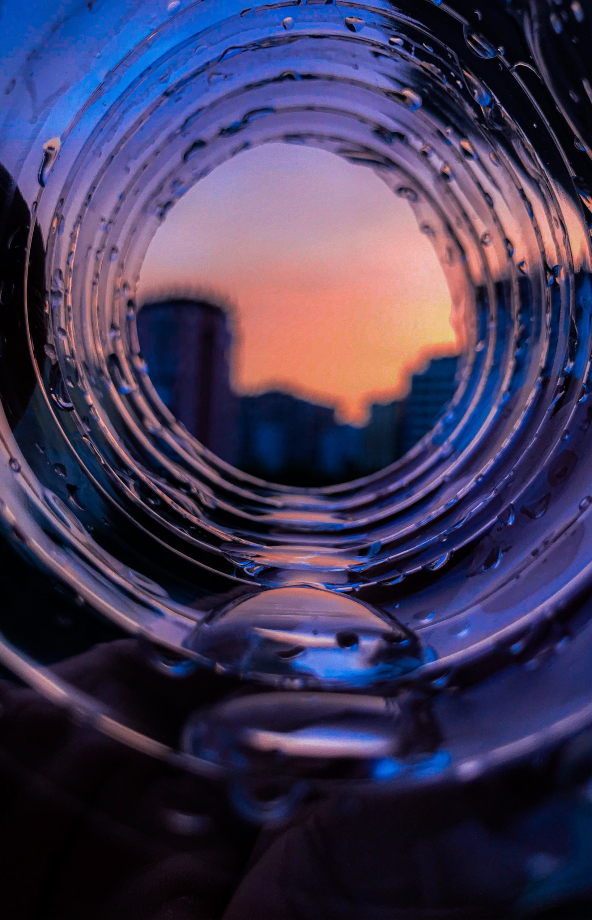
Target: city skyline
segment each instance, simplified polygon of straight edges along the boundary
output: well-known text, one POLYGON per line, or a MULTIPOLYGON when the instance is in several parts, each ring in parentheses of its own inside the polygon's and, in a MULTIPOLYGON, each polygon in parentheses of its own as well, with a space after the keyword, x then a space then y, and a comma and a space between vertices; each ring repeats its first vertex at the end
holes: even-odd
POLYGON ((228 354, 232 339, 232 326, 227 309, 217 303, 178 295, 169 299, 150 302, 138 314, 138 336, 153 385, 169 410, 203 445, 225 461, 261 479, 297 486, 316 487, 356 479, 389 466, 406 453, 431 430, 436 418, 456 390, 459 356, 432 358, 422 371, 412 376, 407 397, 386 404, 372 403, 365 426, 354 426, 339 420, 334 407, 315 404, 286 391, 267 390, 257 395, 236 394, 231 387, 228 354), (186 361, 178 360, 185 351, 186 361))
POLYGON ((230 367, 230 376, 231 390, 237 397, 258 397, 272 392, 288 395, 320 407, 334 410, 340 423, 362 428, 368 424, 372 407, 378 405, 389 406, 394 400, 404 400, 410 393, 413 377, 425 373, 431 361, 442 358, 459 357, 461 353, 445 343, 440 346, 425 346, 401 371, 401 385, 392 391, 376 393, 370 392, 366 394, 366 412, 355 419, 343 418, 340 413, 340 407, 338 401, 316 400, 303 390, 282 381, 271 381, 256 389, 248 390, 239 390, 233 386, 232 361, 234 351, 238 343, 234 332, 235 324, 233 319, 235 307, 228 299, 211 290, 186 285, 173 287, 164 287, 154 290, 144 304, 140 304, 139 316, 143 307, 163 302, 174 301, 200 302, 214 304, 223 310, 229 320, 230 339, 227 354, 230 367))
POLYGON ((374 172, 319 150, 274 144, 245 153, 226 163, 196 185, 175 205, 150 245, 142 271, 138 295, 140 303, 160 291, 174 278, 176 284, 218 291, 234 305, 235 343, 231 360, 233 389, 244 396, 280 389, 320 405, 337 407, 341 420, 363 425, 370 405, 404 396, 412 373, 431 358, 459 352, 450 320, 451 302, 444 275, 428 238, 420 232, 409 203, 391 194, 374 172))

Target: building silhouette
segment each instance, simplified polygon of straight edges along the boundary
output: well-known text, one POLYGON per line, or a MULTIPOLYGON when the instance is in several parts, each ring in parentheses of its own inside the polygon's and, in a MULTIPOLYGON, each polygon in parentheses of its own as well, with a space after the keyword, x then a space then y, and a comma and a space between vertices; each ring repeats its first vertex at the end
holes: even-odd
POLYGON ((399 456, 403 456, 408 451, 431 430, 437 418, 446 404, 452 399, 456 389, 456 380, 459 363, 459 356, 448 356, 431 360, 426 370, 422 373, 412 375, 410 393, 405 399, 399 434, 399 456))
POLYGON ((203 444, 227 462, 236 463, 238 459, 238 439, 237 424, 238 402, 230 383, 230 353, 232 338, 228 311, 205 300, 192 300, 188 298, 172 298, 145 304, 139 312, 137 320, 139 342, 152 381, 160 397, 177 419, 203 444))
POLYGON ((375 404, 371 406, 369 421, 365 429, 365 451, 364 464, 366 473, 370 473, 388 466, 394 462, 401 456, 400 443, 401 428, 405 410, 405 401, 394 401, 387 404, 375 404))
POLYGON ((277 391, 270 391, 260 395, 243 396, 240 401, 239 465, 245 471, 264 478, 299 485, 319 484, 319 476, 323 477, 323 446, 327 433, 335 429, 335 412, 333 408, 313 404, 288 393, 277 391))
POLYGON ((459 356, 432 359, 424 371, 413 375, 408 396, 402 400, 371 405, 369 421, 363 428, 338 422, 334 407, 315 404, 287 392, 276 390, 238 397, 231 388, 230 357, 232 334, 229 311, 208 301, 179 297, 148 303, 139 311, 137 323, 141 349, 148 365, 150 377, 163 402, 191 434, 222 459, 259 478, 296 486, 322 486, 355 479, 383 469, 402 457, 431 430, 439 414, 455 393, 459 356))

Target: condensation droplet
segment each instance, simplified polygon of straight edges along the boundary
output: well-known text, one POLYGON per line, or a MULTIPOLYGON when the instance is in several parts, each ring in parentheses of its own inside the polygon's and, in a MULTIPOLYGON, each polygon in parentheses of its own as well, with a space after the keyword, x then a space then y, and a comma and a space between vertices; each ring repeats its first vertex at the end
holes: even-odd
POLYGON ((502 556, 502 552, 501 547, 497 546, 492 548, 486 557, 483 563, 482 567, 483 571, 487 571, 496 568, 499 564, 501 560, 502 556))
POLYGON ((9 462, 9 466, 10 468, 13 472, 17 473, 21 470, 21 466, 19 462, 16 458, 10 458, 9 462))
POLYGON ((571 5, 571 9, 575 19, 579 23, 583 22, 585 18, 584 10, 579 0, 572 0, 571 5))
POLYGON ((389 39, 389 44, 391 45, 398 46, 402 46, 404 43, 403 39, 399 36, 391 36, 389 39))
POLYGON ((110 262, 113 263, 117 261, 119 255, 119 251, 117 247, 113 247, 111 250, 110 255, 110 262))
POLYGON ((390 94, 399 100, 401 102, 411 111, 417 111, 422 105, 422 97, 412 89, 408 88, 403 89, 390 94))
POLYGON ((418 612, 414 615, 414 619, 419 622, 426 623, 431 623, 435 618, 435 611, 433 610, 430 611, 428 608, 427 612, 424 608, 424 610, 418 612))
POLYGON ((180 4, 180 0, 170 0, 170 1, 167 6, 167 10, 168 12, 172 12, 179 8, 180 4))
POLYGON ((492 243, 492 239, 491 235, 487 232, 485 232, 481 237, 481 244, 486 247, 490 246, 492 243))
POLYGON ((63 464, 59 463, 55 463, 54 466, 55 473, 64 478, 67 476, 67 472, 66 468, 63 464))
POLYGON ((541 498, 530 503, 523 505, 520 510, 525 515, 532 520, 538 520, 547 512, 550 502, 551 496, 549 492, 541 498))
POLYGON ((418 199, 418 195, 416 191, 406 186, 398 187, 397 194, 398 196, 405 199, 416 203, 418 199))
POLYGON ((465 26, 464 31, 464 35, 467 46, 477 55, 484 59, 491 59, 495 57, 497 53, 496 49, 481 33, 472 32, 465 26))
POLYGON ((579 509, 582 511, 586 510, 592 503, 592 497, 590 496, 586 496, 580 501, 579 505, 579 509))
POLYGON ((469 159, 476 159, 476 155, 473 146, 469 140, 464 137, 460 142, 461 149, 465 156, 469 159))
POLYGON ((365 22, 361 17, 355 16, 349 16, 344 19, 345 24, 349 31, 355 32, 359 32, 364 28, 365 22))
POLYGON ((294 21, 293 17, 289 16, 285 17, 282 24, 284 29, 288 31, 292 30, 294 26, 294 21))
POLYGON ((492 99, 491 95, 481 82, 474 77, 468 71, 463 71, 467 87, 472 97, 477 103, 483 107, 487 107, 491 105, 492 99))
POLYGON ((61 146, 61 140, 58 136, 46 142, 43 146, 43 153, 42 160, 38 175, 38 182, 43 189, 46 185, 48 175, 59 153, 61 146))
POLYGON ((449 561, 451 556, 451 552, 447 552, 436 560, 426 567, 432 571, 437 571, 443 568, 449 561))

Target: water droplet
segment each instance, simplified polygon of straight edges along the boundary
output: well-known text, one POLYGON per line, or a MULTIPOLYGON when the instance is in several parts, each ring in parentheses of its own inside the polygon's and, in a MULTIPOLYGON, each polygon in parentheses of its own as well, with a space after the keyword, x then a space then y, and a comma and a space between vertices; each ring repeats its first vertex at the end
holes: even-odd
POLYGON ((57 354, 55 348, 52 344, 46 344, 44 347, 44 351, 48 358, 54 363, 57 359, 57 354))
POLYGON ((506 238, 505 241, 506 250, 508 254, 508 255, 511 259, 514 255, 515 249, 514 251, 514 246, 510 239, 506 238))
POLYGON ((68 339, 68 334, 66 330, 62 327, 58 327, 57 332, 57 336, 63 341, 67 341, 68 339))
POLYGON ((343 631, 336 634, 336 640, 338 645, 342 648, 356 648, 359 643, 359 638, 358 633, 343 631))
POLYGON ((490 234, 486 231, 481 237, 481 244, 486 247, 490 246, 492 242, 492 238, 490 234))
POLYGON ((66 468, 63 464, 59 463, 55 463, 54 465, 54 469, 57 474, 63 477, 67 477, 67 472, 66 468))
POLYGON ((52 309, 56 310, 60 308, 63 299, 63 295, 61 291, 56 289, 52 289, 50 293, 50 305, 52 309))
POLYGON ((389 93, 390 97, 403 104, 411 111, 417 111, 422 105, 422 97, 412 89, 408 88, 396 91, 392 91, 389 93))
POLYGON ((451 672, 445 672, 441 677, 437 678, 431 682, 432 687, 436 689, 443 689, 449 684, 451 676, 451 672))
POLYGON ((579 505, 579 509, 582 511, 586 510, 591 504, 592 506, 592 497, 590 496, 586 496, 580 501, 579 505))
POLYGON ((21 470, 21 466, 19 462, 16 458, 10 458, 9 462, 9 466, 10 468, 13 472, 17 473, 21 470))
POLYGON ((113 341, 121 338, 121 332, 120 328, 116 323, 112 323, 110 330, 110 337, 113 341))
POLYGON ((477 103, 483 107, 487 107, 491 105, 492 99, 491 95, 482 83, 467 71, 463 71, 467 87, 471 96, 477 103))
POLYGON ((547 287, 551 287, 556 282, 559 277, 561 273, 561 266, 557 265, 553 266, 548 266, 547 264, 546 269, 547 287))
POLYGON ((113 247, 111 250, 110 255, 110 262, 113 263, 117 261, 119 255, 119 251, 117 247, 113 247))
POLYGON ((476 154, 472 144, 468 139, 465 138, 460 141, 460 146, 465 156, 469 159, 476 159, 476 154))
POLYGON ((522 506, 520 510, 522 513, 532 520, 536 520, 542 517, 547 512, 550 502, 551 497, 550 493, 548 493, 539 499, 522 506))
POLYGON ((466 623, 461 626, 454 627, 454 631, 453 633, 456 637, 461 639, 466 637, 470 631, 470 623, 466 623))
POLYGON ((563 30, 563 24, 558 14, 553 11, 550 15, 550 22, 552 27, 556 34, 561 34, 563 30))
POLYGON ((170 0, 170 1, 167 6, 167 11, 170 12, 174 12, 181 4, 180 5, 180 0, 170 0))
POLYGON ((70 411, 74 408, 71 400, 58 363, 52 366, 49 377, 49 386, 51 394, 60 409, 70 411))
POLYGON ((432 226, 426 223, 421 225, 421 232, 427 236, 431 238, 435 237, 436 233, 432 226))
POLYGON ((46 186, 48 174, 53 166, 61 148, 61 140, 58 136, 46 142, 43 147, 43 155, 40 168, 38 174, 38 179, 39 185, 43 188, 46 186))
POLYGON ((355 16, 349 16, 344 19, 345 24, 349 31, 358 32, 362 30, 366 22, 361 17, 355 16))
POLYGON ((186 150, 183 157, 183 160, 185 163, 192 159, 200 150, 207 146, 206 141, 199 139, 191 144, 186 150))
POLYGON ((448 562, 450 560, 451 554, 449 551, 432 563, 428 564, 427 568, 433 571, 437 571, 444 567, 448 562))
POLYGON ((443 179, 447 181, 452 181, 454 177, 451 167, 448 163, 444 163, 440 170, 440 174, 443 179))
POLYGON ((282 25, 285 30, 288 31, 292 30, 294 26, 294 21, 293 17, 289 16, 287 16, 283 21, 282 25))
POLYGON ((397 193, 398 196, 407 200, 414 202, 418 202, 418 195, 416 191, 408 187, 403 186, 398 188, 397 193))
POLYGON ((389 44, 392 45, 397 46, 401 46, 404 44, 404 40, 399 36, 391 36, 389 39, 389 44))
POLYGON ((158 206, 157 210, 156 215, 159 220, 164 220, 174 204, 173 200, 169 200, 158 206))
POLYGON ((483 563, 482 567, 483 571, 487 571, 496 568, 499 564, 501 560, 502 556, 502 552, 501 547, 497 546, 492 548, 486 557, 483 563))
POLYGON ((496 48, 481 34, 476 32, 471 32, 466 25, 464 28, 464 36, 467 46, 478 56, 485 59, 492 59, 497 55, 496 48))
POLYGON ((560 485, 567 480, 572 473, 578 461, 578 456, 574 451, 567 449, 561 452, 550 467, 548 475, 548 482, 553 487, 560 485))
POLYGON ((571 9, 575 19, 579 23, 583 22, 585 18, 584 10, 579 0, 572 0, 571 9))

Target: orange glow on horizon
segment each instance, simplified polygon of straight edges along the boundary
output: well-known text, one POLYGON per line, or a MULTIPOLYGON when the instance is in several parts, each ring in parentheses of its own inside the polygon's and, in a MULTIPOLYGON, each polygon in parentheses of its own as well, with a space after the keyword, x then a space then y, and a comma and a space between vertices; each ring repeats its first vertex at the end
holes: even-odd
POLYGON ((233 359, 234 388, 241 394, 281 388, 318 403, 336 406, 343 420, 363 424, 371 402, 387 402, 405 395, 411 371, 420 369, 429 356, 458 353, 458 346, 450 323, 451 301, 444 275, 428 239, 420 233, 408 203, 394 196, 370 169, 352 165, 324 151, 275 144, 249 151, 222 165, 198 184, 176 205, 152 241, 143 267, 138 295, 140 302, 157 289, 186 285, 197 289, 221 291, 225 301, 231 303, 235 343, 233 359))

